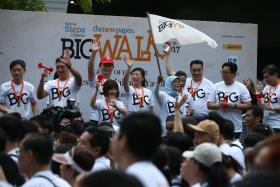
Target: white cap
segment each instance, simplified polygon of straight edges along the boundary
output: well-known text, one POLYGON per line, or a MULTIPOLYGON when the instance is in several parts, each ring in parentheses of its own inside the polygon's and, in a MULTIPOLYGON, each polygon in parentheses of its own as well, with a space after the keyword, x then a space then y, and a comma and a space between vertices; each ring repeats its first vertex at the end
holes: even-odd
POLYGON ((222 160, 222 154, 220 150, 215 144, 209 143, 202 143, 195 148, 194 151, 186 151, 183 153, 183 157, 188 158, 194 158, 195 160, 208 167, 211 167, 214 163, 223 161, 222 160))

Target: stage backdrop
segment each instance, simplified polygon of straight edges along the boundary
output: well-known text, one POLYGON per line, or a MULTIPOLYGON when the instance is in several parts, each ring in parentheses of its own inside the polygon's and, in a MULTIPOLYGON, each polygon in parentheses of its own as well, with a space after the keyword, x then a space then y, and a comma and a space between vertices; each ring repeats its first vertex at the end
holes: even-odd
MULTIPOLYGON (((92 92, 88 84, 87 77, 87 64, 90 54, 91 39, 93 35, 101 40, 102 51, 97 57, 96 70, 98 67, 100 56, 108 55, 114 58, 115 64, 115 68, 113 72, 113 79, 118 80, 122 86, 121 80, 127 65, 121 60, 124 55, 133 57, 136 62, 133 67, 139 66, 145 69, 149 88, 153 89, 157 79, 158 71, 154 50, 152 46, 152 39, 149 30, 148 22, 147 18, 127 17, 92 15, 84 15, 57 13, 30 12, 20 11, 0 10, 0 83, 10 80, 9 63, 16 59, 23 59, 27 64, 27 72, 25 76, 25 80, 30 82, 37 87, 41 74, 37 67, 38 62, 54 67, 55 59, 62 54, 62 49, 66 47, 71 49, 72 55, 71 61, 73 65, 81 71, 83 78, 83 85, 80 94, 80 107, 86 119, 88 119, 89 113, 89 103, 92 92)), ((207 34, 217 42, 218 47, 214 49, 205 44, 199 44, 183 46, 179 44, 175 39, 172 42, 174 46, 171 56, 171 60, 175 70, 184 70, 189 76, 189 64, 191 60, 200 59, 205 62, 205 77, 211 80, 215 83, 221 80, 220 72, 222 64, 227 61, 235 61, 239 66, 237 80, 242 81, 245 77, 249 77, 255 80, 257 68, 257 24, 251 24, 229 23, 202 21, 180 20, 183 22, 207 34)), ((160 63, 163 74, 166 75, 164 63, 160 54, 160 63)), ((39 101, 41 111, 46 105, 46 99, 39 101)), ((163 50, 163 45, 156 45, 161 54, 163 50)))

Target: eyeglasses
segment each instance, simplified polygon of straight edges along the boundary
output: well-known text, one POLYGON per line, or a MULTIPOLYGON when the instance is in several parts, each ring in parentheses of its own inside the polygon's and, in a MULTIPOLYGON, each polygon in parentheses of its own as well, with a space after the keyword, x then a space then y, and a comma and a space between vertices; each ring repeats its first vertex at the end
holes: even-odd
POLYGON ((226 71, 220 71, 221 74, 230 74, 232 72, 226 71))

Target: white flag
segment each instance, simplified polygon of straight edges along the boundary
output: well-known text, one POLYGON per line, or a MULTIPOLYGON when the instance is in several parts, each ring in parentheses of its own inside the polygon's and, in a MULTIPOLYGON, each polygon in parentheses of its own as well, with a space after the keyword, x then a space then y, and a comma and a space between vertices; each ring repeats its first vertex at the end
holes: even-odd
POLYGON ((206 42, 207 44, 213 48, 217 47, 217 45, 216 41, 211 38, 207 35, 179 21, 151 14, 148 14, 150 19, 152 34, 153 34, 154 42, 157 44, 162 44, 168 41, 168 40, 176 38, 182 45, 194 44, 198 43, 202 43, 206 42))

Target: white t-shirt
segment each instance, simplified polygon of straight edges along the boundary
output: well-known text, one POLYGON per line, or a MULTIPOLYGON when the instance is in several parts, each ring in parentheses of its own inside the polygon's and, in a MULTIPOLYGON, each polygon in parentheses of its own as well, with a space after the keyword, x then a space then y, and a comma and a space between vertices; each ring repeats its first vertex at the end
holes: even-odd
MULTIPOLYGON (((158 117, 160 118, 162 127, 162 136, 165 136, 166 134, 166 118, 169 116, 175 115, 175 106, 176 98, 169 95, 165 92, 163 91, 159 91, 159 98, 160 100, 158 102, 160 107, 159 109, 159 113, 158 117)), ((186 103, 189 103, 191 99, 191 97, 188 97, 188 99, 185 104, 181 106, 180 111, 181 117, 185 117, 186 115, 187 110, 186 103)), ((180 94, 178 99, 180 102, 181 97, 180 94)))
MULTIPOLYGON (((90 120, 99 121, 99 115, 98 111, 94 108, 90 107, 90 116, 89 118, 90 120)), ((103 94, 103 85, 106 81, 106 79, 104 79, 101 83, 100 87, 98 89, 98 93, 96 98, 97 100, 100 99, 105 99, 104 95, 103 94)), ((93 80, 89 82, 90 88, 93 88, 93 92, 94 94, 96 87, 96 85, 97 75, 93 80)), ((121 94, 121 89, 120 85, 118 81, 116 81, 118 85, 119 94, 121 94)), ((116 99, 119 100, 120 100, 120 96, 116 99)))
POLYGON ((150 162, 146 161, 140 161, 142 162, 138 162, 134 163, 127 168, 126 171, 127 173, 132 175, 139 179, 145 187, 169 187, 169 185, 166 179, 157 167, 150 162))
MULTIPOLYGON (((129 92, 126 92, 127 106, 129 112, 145 111, 149 111, 150 106, 154 106, 153 95, 152 96, 152 91, 146 88, 143 88, 144 94, 144 98, 143 105, 144 106, 140 107, 140 100, 137 96, 133 87, 131 86, 129 86, 129 92)), ((140 98, 142 98, 142 88, 136 88, 137 93, 140 98)))
MULTIPOLYGON (((235 103, 237 104, 250 102, 251 98, 248 89, 241 83, 237 81, 230 85, 227 85, 222 81, 215 84, 215 91, 211 92, 209 96, 208 102, 216 103, 220 103, 223 100, 225 96, 228 96, 228 103, 235 103)), ((224 118, 232 121, 235 127, 235 132, 242 132, 242 111, 238 109, 230 109, 222 110, 224 109, 220 109, 218 110, 222 117, 224 117, 224 118)))
POLYGON ((11 150, 7 153, 8 157, 9 155, 11 159, 12 158, 18 165, 19 150, 19 148, 16 148, 11 150))
POLYGON ((111 169, 110 160, 104 156, 97 158, 94 163, 93 167, 91 171, 94 172, 103 170, 107 170, 111 169))
POLYGON ((54 174, 50 171, 42 171, 38 172, 31 177, 30 180, 26 181, 23 185, 22 187, 54 187, 54 183, 56 187, 71 187, 71 185, 63 179, 58 176, 54 174))
POLYGON ((14 92, 11 83, 11 81, 10 81, 3 83, 0 87, 0 103, 7 108, 22 115, 22 117, 27 118, 31 116, 32 112, 32 107, 31 103, 36 103, 36 100, 34 92, 34 86, 30 83, 26 81, 24 81, 24 86, 23 88, 21 97, 18 104, 18 102, 15 95, 20 96, 20 92, 22 87, 22 84, 18 85, 14 83, 13 84, 15 89, 16 95, 14 92))
MULTIPOLYGON (((272 87, 268 85, 263 89, 264 98, 263 100, 265 104, 269 104, 273 106, 274 107, 279 107, 280 105, 280 86, 279 83, 277 87, 272 87), (269 100, 269 92, 271 92, 271 103, 269 100)), ((273 128, 280 129, 280 112, 272 111, 265 111, 264 114, 264 123, 271 126, 273 128)))
POLYGON ((195 92, 193 99, 193 104, 191 108, 192 110, 193 108, 193 116, 196 118, 200 118, 204 117, 208 115, 209 111, 207 107, 207 103, 210 93, 214 91, 214 84, 209 80, 205 78, 204 77, 201 83, 193 81, 192 78, 187 78, 186 83, 184 90, 190 93, 191 93, 191 86, 195 92))
POLYGON ((49 103, 47 103, 51 106, 55 106, 66 107, 67 105, 67 100, 70 99, 74 99, 78 104, 79 99, 78 98, 78 94, 81 87, 78 86, 75 81, 75 78, 71 77, 70 78, 67 83, 66 85, 66 81, 68 80, 63 81, 59 81, 60 89, 61 96, 59 98, 58 85, 58 79, 52 80, 49 81, 44 84, 44 89, 48 94, 49 99, 49 103))
MULTIPOLYGON (((108 109, 105 99, 100 99, 96 101, 96 107, 99 113, 99 123, 104 122, 110 122, 110 118, 109 111, 112 112, 113 116, 113 122, 111 124, 114 126, 119 126, 119 123, 122 117, 121 113, 113 107, 109 105, 109 110, 108 109)), ((116 104, 118 108, 125 108, 125 107, 122 101, 120 101, 116 100, 116 104)))

